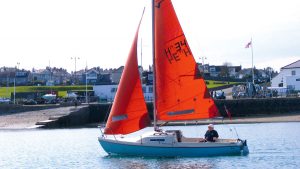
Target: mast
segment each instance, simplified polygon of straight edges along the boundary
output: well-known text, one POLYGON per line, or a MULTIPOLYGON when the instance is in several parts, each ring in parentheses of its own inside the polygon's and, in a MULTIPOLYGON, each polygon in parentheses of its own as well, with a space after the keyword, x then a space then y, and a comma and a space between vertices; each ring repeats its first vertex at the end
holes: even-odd
POLYGON ((158 129, 157 128, 157 124, 156 113, 157 115, 156 110, 157 112, 156 107, 156 76, 155 59, 155 0, 152 0, 152 47, 153 57, 152 55, 153 59, 153 67, 152 65, 153 73, 153 114, 154 126, 154 130, 158 129))

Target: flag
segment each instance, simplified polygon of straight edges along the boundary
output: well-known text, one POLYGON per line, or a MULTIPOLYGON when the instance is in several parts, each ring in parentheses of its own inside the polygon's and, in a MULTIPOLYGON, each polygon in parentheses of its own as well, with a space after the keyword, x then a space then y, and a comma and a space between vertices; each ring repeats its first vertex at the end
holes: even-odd
POLYGON ((250 46, 251 44, 252 46, 252 40, 246 44, 245 48, 249 48, 250 46))
POLYGON ((224 107, 224 108, 230 120, 232 120, 232 118, 231 114, 227 108, 225 104, 224 107))

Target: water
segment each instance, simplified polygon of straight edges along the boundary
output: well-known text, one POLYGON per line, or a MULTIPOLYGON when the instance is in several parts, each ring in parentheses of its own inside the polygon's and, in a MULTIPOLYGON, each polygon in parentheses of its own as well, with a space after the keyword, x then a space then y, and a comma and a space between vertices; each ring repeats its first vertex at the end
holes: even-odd
MULTIPOLYGON (((250 152, 249 156, 232 156, 199 158, 152 158, 108 156, 99 145, 97 138, 100 133, 98 129, 71 129, 49 130, 0 130, 0 168, 82 168, 99 168, 103 169, 107 168, 114 169, 123 168, 140 169, 163 169, 167 168, 176 169, 183 169, 187 168, 192 169, 201 168, 205 169, 230 168, 261 168, 265 169, 270 168, 299 168, 300 164, 300 123, 263 123, 259 124, 243 124, 229 125, 235 127, 239 134, 240 138, 247 138, 250 152)), ((207 126, 186 126, 177 128, 183 130, 186 136, 203 136, 207 126)), ((232 137, 235 135, 234 128, 231 133, 227 125, 216 125, 215 127, 218 131, 221 137, 232 137)), ((152 130, 148 128, 145 130, 152 130)))

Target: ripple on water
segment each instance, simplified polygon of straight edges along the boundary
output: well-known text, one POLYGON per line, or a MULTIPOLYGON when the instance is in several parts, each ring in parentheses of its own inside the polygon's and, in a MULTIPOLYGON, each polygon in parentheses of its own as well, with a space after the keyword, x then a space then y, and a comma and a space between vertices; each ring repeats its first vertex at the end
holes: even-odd
MULTIPOLYGON (((261 168, 265 169, 270 168, 298 168, 300 165, 300 141, 299 137, 300 133, 300 123, 264 123, 260 124, 236 124, 231 126, 236 128, 241 138, 247 138, 250 152, 249 156, 237 156, 202 158, 153 158, 131 157, 108 156, 99 145, 97 138, 100 134, 99 129, 73 129, 51 130, 29 130, 7 131, 0 131, 0 168, 96 168, 104 168, 119 169, 123 168, 142 169, 153 169, 151 168, 163 169, 167 168, 174 169, 195 169, 201 168, 206 169, 225 168, 261 168)), ((182 129, 186 136, 203 136, 206 130, 206 126, 186 126, 173 128, 182 129)), ((227 125, 216 125, 215 128, 219 131, 220 137, 232 137, 233 133, 230 132, 227 125)), ((144 130, 152 130, 148 128, 144 130)))

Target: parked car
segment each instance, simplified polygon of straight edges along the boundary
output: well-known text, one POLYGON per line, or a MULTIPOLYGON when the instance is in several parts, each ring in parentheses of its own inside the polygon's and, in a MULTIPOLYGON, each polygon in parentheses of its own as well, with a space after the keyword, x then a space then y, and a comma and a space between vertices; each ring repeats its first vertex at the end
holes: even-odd
POLYGON ((44 103, 49 104, 57 104, 57 103, 56 99, 52 99, 54 100, 48 100, 44 103))
POLYGON ((25 105, 36 105, 37 103, 35 100, 31 99, 30 100, 26 100, 22 103, 25 105))
POLYGON ((226 97, 224 91, 216 91, 216 93, 215 98, 218 99, 226 99, 226 97))
POLYGON ((239 92, 237 96, 237 98, 247 98, 248 96, 246 92, 239 92))
POLYGON ((0 98, 0 104, 10 104, 11 101, 9 100, 11 99, 5 98, 0 98))

